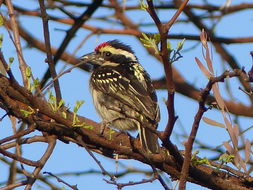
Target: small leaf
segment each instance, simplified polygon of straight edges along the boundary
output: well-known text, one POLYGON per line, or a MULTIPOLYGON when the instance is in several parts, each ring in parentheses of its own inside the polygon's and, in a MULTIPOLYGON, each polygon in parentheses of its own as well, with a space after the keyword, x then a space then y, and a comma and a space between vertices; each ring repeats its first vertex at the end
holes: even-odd
POLYGON ((207 43, 207 34, 204 30, 203 28, 200 35, 200 39, 202 44, 205 49, 206 49, 207 43))
POLYGON ((12 64, 14 60, 14 57, 10 57, 9 59, 9 63, 12 64))
POLYGON ((150 37, 144 33, 142 33, 143 38, 140 38, 141 41, 145 47, 149 47, 154 49, 156 54, 159 54, 159 51, 157 45, 156 39, 153 39, 159 37, 157 36, 153 37, 155 38, 151 37, 150 37))
POLYGON ((223 115, 224 120, 229 134, 235 150, 236 149, 238 148, 238 136, 236 136, 236 132, 232 125, 229 121, 226 116, 223 115))
POLYGON ((31 68, 30 67, 26 67, 25 73, 27 78, 30 78, 31 76, 31 68))
POLYGON ((62 98, 58 104, 57 109, 57 110, 62 107, 63 103, 64 105, 64 100, 62 98))
POLYGON ((250 160, 251 150, 251 144, 248 138, 247 140, 246 138, 245 143, 245 163, 246 163, 250 160))
POLYGON ((167 41, 167 48, 169 51, 170 53, 173 49, 171 45, 170 41, 167 41))
POLYGON ((112 135, 116 132, 114 130, 110 128, 109 131, 109 140, 112 140, 112 135))
POLYGON ((73 112, 76 113, 77 113, 77 112, 81 106, 83 103, 84 105, 84 101, 82 100, 80 101, 76 101, 75 108, 74 106, 73 112))
POLYGON ((230 154, 225 153, 223 154, 219 157, 219 161, 226 163, 233 162, 235 156, 230 154))
POLYGON ((206 123, 210 125, 216 126, 219 127, 227 129, 226 128, 224 124, 211 119, 206 117, 203 117, 202 120, 206 123))
POLYGON ((140 8, 145 11, 147 11, 145 10, 149 7, 148 6, 144 1, 145 0, 141 0, 140 3, 140 8))
POLYGON ((212 76, 211 75, 210 73, 202 63, 196 56, 195 59, 195 60, 198 65, 200 69, 203 73, 208 79, 212 76))
POLYGON ((160 33, 157 33, 153 34, 153 38, 155 41, 157 45, 160 41, 160 33))
POLYGON ((234 165, 240 170, 242 166, 240 163, 240 159, 241 161, 240 157, 241 158, 239 154, 240 153, 236 153, 235 157, 234 158, 234 165))
POLYGON ((4 20, 1 14, 0 17, 0 26, 3 26, 4 22, 4 20))
POLYGON ((177 51, 180 51, 183 47, 184 43, 186 39, 184 37, 184 39, 179 42, 178 41, 177 47, 177 51))
POLYGON ((225 104, 223 99, 220 94, 219 87, 218 89, 218 84, 216 83, 212 86, 212 90, 214 94, 214 96, 217 102, 219 107, 220 107, 220 109, 224 111, 225 109, 225 104))
POLYGON ((233 152, 234 152, 232 147, 231 146, 227 141, 224 141, 223 144, 227 151, 231 154, 233 154, 233 152))
POLYGON ((32 107, 28 106, 29 110, 28 112, 28 110, 20 109, 20 112, 25 116, 23 117, 27 117, 34 113, 35 113, 32 107))
POLYGON ((67 115, 66 112, 63 111, 62 114, 63 118, 66 119, 67 119, 67 115))

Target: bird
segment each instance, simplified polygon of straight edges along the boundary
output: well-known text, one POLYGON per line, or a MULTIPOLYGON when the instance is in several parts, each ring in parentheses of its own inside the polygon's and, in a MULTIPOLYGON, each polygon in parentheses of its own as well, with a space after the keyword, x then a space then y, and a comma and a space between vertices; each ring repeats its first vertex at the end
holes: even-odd
POLYGON ((80 61, 91 66, 91 74, 89 82, 90 91, 93 99, 93 103, 98 114, 99 114, 103 121, 107 125, 120 131, 131 131, 138 130, 141 145, 146 152, 155 154, 159 153, 160 149, 157 136, 150 128, 156 129, 160 120, 160 110, 157 100, 157 96, 150 77, 138 60, 134 52, 130 46, 123 43, 118 40, 112 40, 101 43, 97 46, 94 51, 85 55, 80 58, 80 61))

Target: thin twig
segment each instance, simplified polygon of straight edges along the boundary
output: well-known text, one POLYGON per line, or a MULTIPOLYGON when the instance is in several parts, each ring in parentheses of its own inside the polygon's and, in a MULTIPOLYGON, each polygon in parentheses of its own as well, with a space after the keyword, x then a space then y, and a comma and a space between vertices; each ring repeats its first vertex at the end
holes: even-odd
POLYGON ((199 126, 200 121, 203 115, 207 110, 206 106, 205 108, 205 103, 208 96, 211 90, 213 85, 218 82, 223 82, 225 78, 230 78, 244 74, 242 70, 235 70, 232 72, 226 71, 221 75, 217 77, 212 77, 210 78, 208 83, 204 89, 201 92, 199 103, 199 107, 197 112, 194 118, 194 121, 192 127, 191 132, 185 145, 185 157, 182 168, 181 173, 179 188, 180 190, 184 190, 186 186, 186 182, 188 177, 190 164, 191 162, 191 157, 192 147, 196 137, 199 126))
MULTIPOLYGON (((55 65, 65 50, 71 40, 75 35, 79 28, 88 20, 98 7, 102 4, 103 0, 98 0, 96 1, 92 1, 94 2, 90 4, 86 11, 83 12, 79 17, 75 19, 75 23, 72 26, 66 33, 66 35, 55 55, 53 61, 55 65)), ((49 70, 47 70, 47 71, 43 77, 41 84, 42 88, 43 87, 48 79, 50 74, 49 70)))
POLYGON ((14 139, 18 139, 18 138, 28 134, 34 131, 35 128, 31 126, 30 128, 29 126, 29 128, 25 130, 19 131, 13 135, 11 136, 9 136, 5 138, 0 140, 0 145, 8 141, 10 141, 14 139))
POLYGON ((115 176, 111 175, 110 173, 106 171, 104 167, 102 165, 100 161, 94 156, 93 152, 88 149, 86 145, 79 136, 80 140, 79 141, 88 153, 94 160, 97 164, 101 170, 103 175, 105 175, 109 176, 111 181, 115 181, 115 176))
POLYGON ((29 178, 28 179, 28 183, 25 188, 25 190, 30 190, 32 186, 36 180, 41 170, 44 166, 51 155, 55 147, 57 138, 55 137, 57 136, 51 135, 52 136, 47 136, 48 144, 47 150, 45 152, 41 158, 38 162, 41 164, 35 168, 32 174, 34 176, 29 178))
POLYGON ((26 185, 28 181, 26 180, 24 181, 19 182, 12 184, 8 185, 4 187, 0 188, 0 190, 9 190, 14 189, 18 187, 20 187, 26 185))
POLYGON ((44 4, 44 0, 39 0, 40 7, 41 11, 41 16, 43 23, 44 36, 46 49, 47 54, 47 58, 46 62, 48 63, 49 67, 50 74, 53 79, 54 86, 56 97, 56 99, 58 103, 60 102, 62 98, 59 81, 57 77, 57 72, 56 74, 55 66, 52 55, 51 47, 49 30, 48 23, 48 16, 46 12, 46 9, 44 4))
POLYGON ((57 179, 57 181, 64 184, 74 190, 78 190, 77 185, 71 185, 63 180, 57 176, 53 174, 50 172, 43 172, 43 174, 47 174, 57 179))
POLYGON ((158 172, 155 166, 154 165, 153 166, 151 162, 151 166, 154 174, 154 178, 158 179, 158 180, 161 184, 165 190, 171 190, 167 185, 161 176, 158 172))
POLYGON ((1 148, 6 150, 7 149, 15 147, 15 146, 17 143, 21 145, 24 144, 30 144, 34 142, 47 142, 45 137, 41 136, 35 136, 37 135, 33 136, 32 137, 19 139, 18 142, 14 141, 14 142, 7 143, 3 145, 0 145, 1 148))
POLYGON ((165 25, 166 29, 169 31, 171 27, 176 21, 177 19, 184 9, 189 1, 190 0, 184 0, 178 8, 176 12, 170 20, 171 21, 168 21, 165 25))
POLYGON ((9 68, 7 63, 1 50, 0 51, 0 60, 4 67, 9 77, 12 82, 17 82, 10 68, 9 68))
POLYGON ((36 166, 36 167, 40 165, 40 163, 36 161, 34 161, 18 156, 15 154, 7 151, 0 147, 0 153, 3 154, 3 155, 13 159, 21 162, 22 163, 26 164, 30 166, 36 166))
POLYGON ((137 185, 147 183, 151 183, 155 180, 157 179, 155 177, 148 179, 144 179, 140 181, 136 182, 120 183, 115 182, 117 181, 110 181, 105 179, 103 180, 109 184, 111 184, 117 186, 117 188, 118 190, 122 190, 123 187, 137 185))
POLYGON ((173 130, 173 128, 177 118, 175 115, 174 99, 175 89, 175 83, 174 85, 172 66, 170 62, 169 61, 169 54, 167 46, 167 38, 169 30, 172 25, 176 20, 176 19, 182 11, 184 7, 185 7, 187 2, 178 10, 169 22, 165 24, 162 24, 160 20, 155 11, 154 5, 152 0, 148 0, 147 2, 148 6, 147 10, 150 15, 154 21, 158 29, 160 34, 160 38, 161 46, 160 53, 164 67, 164 69, 166 77, 166 85, 168 92, 168 96, 167 103, 166 103, 169 116, 169 119, 166 127, 164 131, 164 134, 162 140, 164 142, 166 142, 169 138, 173 130))
POLYGON ((26 75, 26 70, 27 66, 24 60, 21 45, 19 35, 19 31, 17 25, 14 11, 13 6, 11 0, 6 0, 5 2, 7 6, 9 13, 10 18, 11 26, 13 32, 14 38, 14 44, 16 48, 18 58, 19 62, 19 65, 21 73, 23 79, 23 83, 26 88, 28 85, 28 83, 26 75))
POLYGON ((79 67, 79 66, 84 64, 84 63, 80 61, 79 63, 62 72, 60 73, 47 84, 41 89, 37 92, 36 92, 35 96, 38 96, 36 95, 40 94, 51 85, 54 81, 55 80, 59 78, 63 75, 71 72, 74 68, 79 67))

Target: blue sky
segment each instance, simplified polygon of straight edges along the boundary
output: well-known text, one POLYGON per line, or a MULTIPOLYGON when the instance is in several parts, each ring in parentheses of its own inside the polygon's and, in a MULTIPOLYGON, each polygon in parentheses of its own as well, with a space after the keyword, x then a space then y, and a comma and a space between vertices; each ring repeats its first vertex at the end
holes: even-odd
MULTIPOLYGON (((55 151, 43 170, 56 174, 64 172, 99 170, 93 159, 86 153, 84 149, 72 144, 65 144, 58 141, 55 151)), ((71 73, 65 75, 60 78, 60 83, 62 90, 63 98, 68 106, 72 108, 77 100, 84 100, 85 102, 78 114, 99 122, 100 120, 93 107, 88 85, 89 74, 78 69, 74 69, 71 73)), ((114 39, 118 39, 132 46, 140 62, 150 74, 153 79, 157 79, 164 75, 163 68, 161 64, 147 53, 140 43, 133 37, 118 35, 101 35, 91 37, 77 53, 77 58, 93 50, 101 42, 114 39)), ((184 50, 191 48, 195 45, 198 44, 193 50, 182 52, 183 58, 179 61, 173 64, 187 80, 198 88, 202 88, 206 85, 207 80, 198 67, 194 60, 195 56, 202 60, 202 47, 196 42, 186 40, 184 46, 184 50)), ((252 35, 252 15, 249 10, 224 17, 218 25, 216 29, 218 36, 235 37, 246 37, 252 35)), ((189 135, 194 116, 196 113, 198 106, 196 102, 177 93, 176 92, 175 99, 176 112, 179 117, 175 127, 175 133, 182 134, 184 129, 189 135)), ((229 138, 227 132, 223 129, 210 126, 201 121, 197 139, 215 147, 229 138)), ((115 189, 115 187, 105 183, 102 179, 107 178, 99 174, 91 174, 82 176, 66 177, 65 180, 71 184, 77 184, 79 189, 90 188, 98 189, 102 188, 111 189, 115 189)), ((40 78, 42 77, 47 66, 44 62, 45 58, 45 54, 33 49, 27 48, 23 42, 25 60, 32 69, 34 76, 40 78)), ((252 62, 249 52, 252 51, 252 44, 236 44, 225 46, 241 65, 246 67, 246 71, 250 69, 252 62)), ((35 19, 25 16, 22 20, 22 25, 28 29, 32 34, 42 40, 43 32, 40 19, 35 19)), ((58 47, 65 34, 62 30, 66 30, 70 27, 66 25, 60 25, 50 21, 51 43, 54 47, 58 47)), ((42 144, 37 143, 36 145, 25 145, 23 150, 25 157, 31 158, 39 158, 38 156, 42 154, 46 147, 42 144)), ((163 100, 166 99, 166 90, 157 90, 159 103, 161 110, 161 121, 158 129, 163 130, 167 121, 167 111, 163 100)), ((171 30, 171 34, 192 34, 199 35, 199 31, 193 25, 176 24, 171 30)), ((6 31, 1 26, 0 31, 4 36, 3 51, 6 57, 15 56, 15 51, 6 31)), ((80 29, 66 50, 72 53, 79 43, 90 32, 80 29)), ((239 85, 236 80, 231 80, 230 85, 235 98, 245 103, 248 103, 246 96, 242 92, 238 90, 239 85)), ((145 22, 152 22, 146 12, 138 13, 132 11, 128 15, 131 19, 138 23, 145 22)), ((0 125, 0 138, 13 134, 7 117, 0 125)), ((115 161, 96 154, 96 156, 103 164, 108 171, 116 171, 115 161)), ((213 48, 213 59, 215 71, 218 75, 222 73, 222 61, 213 48)), ((158 182, 124 188, 131 190, 136 190, 142 188, 148 189, 161 188, 158 182)), ((132 160, 120 160, 125 166, 143 168, 150 170, 150 168, 143 164, 132 160)), ((133 175, 129 175, 119 180, 122 182, 137 181, 147 177, 138 173, 133 175)), ((204 115, 222 122, 221 114, 215 110, 210 110, 204 115)), ((239 123, 243 129, 252 125, 252 118, 240 118, 239 123)), ((21 83, 17 58, 11 68, 21 83)), ((0 172, 0 182, 5 178, 8 171, 6 167, 0 162, 0 170, 5 172, 0 172)), ((168 20, 174 12, 160 11, 159 16, 164 20, 168 20)), ((182 149, 183 138, 178 139, 173 136, 173 141, 182 149)), ((104 8, 95 13, 95 16, 101 16, 108 15, 104 8)), ((144 32, 156 32, 156 28, 146 27, 142 27, 144 32)), ((37 7, 37 2, 29 1, 25 1, 30 7, 37 7)), ((100 26, 101 22, 92 20, 86 23, 100 26)), ((199 156, 211 156, 210 152, 201 151, 199 156)), ((199 186, 189 184, 188 189, 200 189, 199 186)), ((61 62, 56 66, 59 72, 65 63, 61 62)), ((224 97, 228 97, 224 89, 224 84, 220 84, 224 97)), ((243 2, 248 3, 252 1, 234 0, 232 4, 243 2)), ((178 41, 174 40, 171 41, 175 48, 178 41)), ((116 28, 116 26, 108 24, 108 28, 116 28)), ((200 0, 193 0, 192 3, 197 4, 200 0)), ((219 5, 226 1, 215 1, 219 5)), ((186 19, 182 14, 179 19, 186 19)), ((5 113, 0 109, 0 115, 5 113)), ((252 131, 249 131, 249 136, 252 136, 252 131)), ((125 168, 119 167, 121 172, 125 168)), ((17 0, 12 3, 21 3, 17 0)), ((22 6, 26 6, 22 0, 22 6)), ((59 184, 53 178, 54 183, 59 184)), ((34 190, 39 188, 35 185, 34 190)), ((132 4, 133 1, 126 1, 132 4)))

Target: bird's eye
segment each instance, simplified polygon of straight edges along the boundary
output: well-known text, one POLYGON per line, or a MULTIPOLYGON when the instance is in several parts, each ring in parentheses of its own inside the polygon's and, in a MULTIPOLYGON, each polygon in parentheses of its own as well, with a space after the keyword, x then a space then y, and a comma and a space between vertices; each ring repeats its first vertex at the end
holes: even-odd
POLYGON ((111 57, 111 52, 105 52, 105 56, 109 57, 110 55, 111 57))

